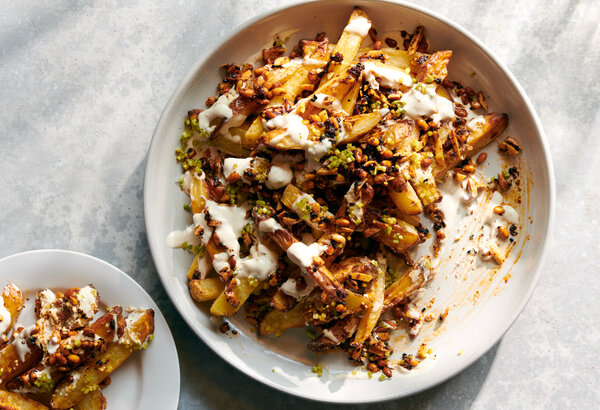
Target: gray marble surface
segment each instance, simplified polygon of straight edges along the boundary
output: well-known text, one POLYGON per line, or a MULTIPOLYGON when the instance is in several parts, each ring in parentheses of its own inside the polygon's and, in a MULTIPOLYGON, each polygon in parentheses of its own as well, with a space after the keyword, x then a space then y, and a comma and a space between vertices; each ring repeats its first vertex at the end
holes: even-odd
MULTIPOLYGON (((221 360, 196 337, 173 308, 160 283, 148 249, 142 210, 143 177, 147 151, 158 117, 174 89, 196 59, 246 19, 285 2, 273 0, 160 1, 0 1, 0 257, 31 249, 62 248, 88 253, 112 263, 134 277, 156 300, 169 322, 179 350, 182 380, 180 408, 330 408, 280 393, 251 380, 221 360)), ((553 1, 460 1, 427 0, 419 3, 447 16, 480 38, 512 70, 530 96, 542 120, 552 152, 557 184, 557 216, 551 251, 538 286, 524 312, 500 342, 470 368, 444 384, 410 398, 372 406, 376 408, 598 408, 600 404, 600 372, 596 349, 600 346, 600 285, 597 263, 600 258, 600 191, 595 177, 600 175, 599 103, 600 87, 600 8, 595 0, 553 1)))

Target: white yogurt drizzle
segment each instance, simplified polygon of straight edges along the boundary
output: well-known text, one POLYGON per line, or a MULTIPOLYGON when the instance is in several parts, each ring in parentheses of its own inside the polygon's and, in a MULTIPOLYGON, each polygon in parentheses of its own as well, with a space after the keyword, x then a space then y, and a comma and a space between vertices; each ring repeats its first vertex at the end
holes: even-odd
POLYGON ((305 274, 303 277, 306 283, 306 287, 303 289, 298 289, 298 284, 295 278, 289 278, 282 284, 280 288, 282 292, 288 295, 294 297, 297 301, 310 294, 317 285, 313 278, 305 274))
POLYGON ((81 310, 81 314, 86 318, 90 319, 93 318, 98 309, 98 295, 97 290, 90 286, 86 286, 81 288, 77 295, 77 298, 79 302, 78 309, 81 310))
MULTIPOLYGON (((25 360, 26 355, 30 352, 30 348, 28 344, 28 340, 31 336, 32 333, 35 328, 35 324, 25 328, 18 334, 13 334, 13 339, 12 343, 16 350, 18 355, 21 362, 25 360)), ((15 325, 16 328, 21 327, 20 325, 15 325)))
POLYGON ((233 172, 237 172, 242 179, 244 178, 244 173, 247 169, 252 167, 252 164, 254 160, 252 156, 247 158, 225 158, 223 165, 223 173, 225 178, 229 178, 233 172))
POLYGON ((292 181, 294 174, 289 164, 285 163, 276 163, 272 162, 272 164, 267 175, 266 185, 269 189, 273 190, 282 188, 290 184, 292 181))
POLYGON ((345 32, 358 35, 362 37, 366 36, 371 27, 371 23, 366 17, 358 16, 350 21, 344 29, 345 32))
POLYGON ((373 62, 367 61, 363 63, 364 71, 364 77, 365 79, 373 89, 379 89, 380 85, 387 88, 394 89, 411 87, 413 83, 411 75, 401 70, 383 67, 373 62))
MULTIPOLYGON (((245 204, 241 206, 231 206, 218 203, 204 197, 205 206, 202 212, 193 215, 193 223, 184 231, 172 231, 167 238, 167 244, 172 247, 179 247, 183 241, 193 245, 207 244, 213 234, 217 236, 221 245, 225 247, 225 251, 214 255, 212 259, 212 267, 218 272, 231 267, 230 260, 235 260, 234 274, 239 277, 264 280, 277 269, 279 254, 261 243, 260 239, 251 247, 249 256, 240 258, 240 246, 238 239, 242 236, 242 232, 248 224, 253 225, 252 219, 248 217, 249 207, 245 204), (193 234, 199 226, 203 229, 200 237, 193 234), (215 223, 214 227, 208 224, 209 220, 215 223)), ((235 172, 241 172, 251 166, 254 158, 227 158, 224 164, 224 174, 228 176, 235 172)), ((203 278, 210 272, 210 258, 204 257, 199 260, 198 268, 203 278)), ((272 178, 278 183, 284 178, 272 178)))
POLYGON ((341 102, 337 99, 326 94, 318 93, 310 97, 305 98, 303 101, 307 103, 310 102, 314 107, 324 109, 331 113, 342 113, 346 115, 348 114, 343 110, 341 102))
POLYGON ((314 262, 314 258, 320 256, 321 254, 327 247, 316 242, 308 246, 301 242, 296 242, 288 248, 286 252, 291 261, 305 270, 312 266, 314 262))
POLYGON ((215 131, 216 125, 209 125, 212 121, 218 118, 224 118, 225 122, 233 116, 233 112, 229 106, 232 101, 236 99, 239 96, 233 87, 230 91, 220 96, 216 102, 209 108, 198 114, 198 127, 210 134, 215 131))
POLYGON ((455 115, 453 102, 437 94, 434 86, 426 86, 421 84, 418 91, 414 86, 402 96, 401 100, 404 104, 403 108, 409 118, 417 120, 423 117, 431 117, 432 120, 439 123, 453 119, 455 115))

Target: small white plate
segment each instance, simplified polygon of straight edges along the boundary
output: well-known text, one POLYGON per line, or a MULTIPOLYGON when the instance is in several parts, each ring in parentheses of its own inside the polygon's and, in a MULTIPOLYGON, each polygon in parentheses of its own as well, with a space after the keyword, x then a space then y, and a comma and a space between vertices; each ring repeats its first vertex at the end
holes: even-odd
MULTIPOLYGON (((440 383, 457 374, 479 358, 501 338, 522 310, 533 291, 540 273, 544 255, 547 251, 554 211, 554 179, 549 152, 540 123, 528 98, 508 69, 476 38, 444 17, 415 5, 371 0, 338 0, 313 2, 284 7, 255 18, 233 31, 232 35, 203 56, 190 70, 167 104, 157 126, 148 155, 144 186, 144 213, 150 249, 162 282, 172 301, 188 324, 214 351, 239 370, 272 387, 308 399, 342 403, 357 403, 387 400, 410 395, 440 383), (181 168, 174 158, 187 110, 203 107, 206 98, 215 94, 216 86, 221 79, 219 68, 222 64, 248 62, 272 41, 275 34, 290 35, 290 47, 300 38, 311 38, 323 31, 335 42, 355 5, 365 9, 379 33, 403 30, 412 31, 419 24, 423 25, 433 50, 453 50, 453 56, 449 67, 450 77, 485 92, 492 111, 508 113, 509 125, 504 135, 517 137, 523 146, 522 158, 529 171, 523 176, 527 189, 522 218, 524 228, 518 237, 523 250, 512 255, 511 263, 505 263, 495 277, 500 283, 476 303, 468 303, 459 311, 454 309, 443 325, 449 330, 433 340, 431 344, 437 357, 433 366, 423 366, 405 376, 397 375, 384 382, 348 377, 348 360, 341 355, 324 355, 330 362, 320 379, 310 372, 310 364, 323 363, 324 356, 315 357, 306 350, 307 337, 302 330, 287 331, 278 339, 271 337, 257 337, 244 322, 243 313, 232 317, 232 323, 239 331, 237 336, 222 335, 211 320, 206 306, 199 306, 189 295, 186 274, 193 257, 179 249, 169 249, 165 239, 172 230, 182 229, 191 222, 182 205, 189 200, 174 181, 181 175, 181 168), (512 277, 505 284, 501 279, 506 275, 512 277)), ((460 297, 451 287, 447 293, 460 297)))
MULTIPOLYGON (((176 409, 179 398, 180 378, 178 358, 174 341, 166 321, 157 306, 146 292, 128 275, 108 263, 88 255, 64 250, 40 250, 16 254, 0 259, 0 287, 12 282, 20 288, 28 299, 26 303, 26 311, 33 303, 33 292, 47 288, 52 289, 62 289, 93 284, 99 292, 101 302, 109 306, 119 304, 126 308, 130 306, 152 308, 155 313, 155 337, 146 350, 136 352, 111 375, 112 383, 102 390, 107 400, 107 409, 176 409)), ((18 324, 33 324, 32 320, 24 316, 19 318, 18 324)))

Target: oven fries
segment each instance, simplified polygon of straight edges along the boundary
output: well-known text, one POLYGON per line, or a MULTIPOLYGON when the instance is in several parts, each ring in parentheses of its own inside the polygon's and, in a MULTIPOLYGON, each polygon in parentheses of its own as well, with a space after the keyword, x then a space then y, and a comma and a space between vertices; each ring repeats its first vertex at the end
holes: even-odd
MULTIPOLYGON (((36 399, 51 394, 50 407, 54 409, 70 408, 89 409, 102 409, 106 407, 106 402, 100 390, 100 385, 132 352, 146 347, 154 335, 154 310, 128 308, 126 316, 119 304, 113 307, 95 321, 92 321, 99 308, 99 293, 92 285, 81 288, 74 288, 55 293, 48 289, 37 292, 34 303, 37 320, 33 325, 26 327, 19 325, 5 329, 12 332, 10 339, 0 349, 0 373, 1 377, 0 408, 15 409, 47 409, 45 405, 31 399, 27 395, 34 394, 36 399)), ((5 320, 14 323, 23 306, 24 301, 20 290, 12 284, 5 287, 2 297, 5 309, 15 315, 12 320, 7 315, 5 320)))
POLYGON ((106 408, 106 399, 102 394, 101 390, 93 390, 86 394, 78 404, 73 407, 74 410, 102 410, 106 408))
POLYGON ((67 409, 72 407, 82 400, 85 395, 91 391, 99 389, 100 383, 122 364, 134 351, 144 348, 154 329, 154 312, 150 310, 139 310, 133 312, 128 316, 124 334, 120 341, 109 346, 104 353, 96 356, 94 360, 79 367, 70 373, 71 379, 64 379, 55 389, 50 402, 52 408, 59 409, 67 409))
POLYGON ((217 97, 209 99, 207 109, 189 111, 176 157, 182 166, 181 188, 190 195, 192 223, 185 231, 173 231, 166 240, 171 247, 181 247, 196 254, 188 273, 190 295, 195 301, 211 303, 210 312, 216 316, 230 316, 241 310, 260 336, 281 334, 286 329, 309 326, 313 339, 307 346, 316 352, 340 347, 358 364, 392 377, 388 359, 393 350, 390 332, 402 322, 417 333, 405 311, 416 292, 424 287, 435 273, 428 255, 414 262, 408 253, 433 236, 422 222, 427 218, 434 225, 436 245, 443 240, 443 214, 437 207, 444 197, 437 185, 452 169, 464 179, 475 169, 469 158, 500 135, 509 123, 507 115, 489 112, 482 94, 448 79, 448 64, 453 55, 451 50, 430 51, 425 28, 419 25, 411 35, 404 32, 404 50, 394 40, 378 38, 365 11, 355 8, 335 45, 323 34, 299 42, 288 55, 280 43, 262 52, 264 64, 225 65, 217 97), (388 265, 391 258, 403 260, 401 271, 388 265), (233 154, 244 149, 248 154, 233 154))
POLYGON ((0 408, 7 410, 45 410, 49 408, 36 401, 23 396, 20 394, 7 391, 3 390, 0 390, 0 408))

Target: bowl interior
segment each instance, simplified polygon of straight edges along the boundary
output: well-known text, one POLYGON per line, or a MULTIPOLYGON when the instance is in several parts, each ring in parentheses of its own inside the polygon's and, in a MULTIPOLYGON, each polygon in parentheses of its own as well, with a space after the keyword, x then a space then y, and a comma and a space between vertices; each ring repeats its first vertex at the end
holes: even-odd
MULTIPOLYGON (((466 367, 493 346, 509 327, 523 308, 536 283, 552 217, 553 185, 549 156, 536 115, 520 87, 512 77, 486 50, 480 43, 461 29, 443 19, 417 7, 378 1, 335 1, 303 4, 283 9, 249 23, 211 53, 203 57, 189 72, 167 105, 158 125, 150 149, 145 180, 144 194, 146 226, 152 254, 162 281, 173 302, 186 321, 207 344, 232 365, 258 380, 278 389, 307 398, 335 402, 363 402, 383 400, 405 396, 442 382, 466 367), (206 97, 213 95, 220 79, 219 68, 224 63, 250 61, 280 33, 290 36, 290 47, 296 39, 312 37, 324 30, 333 42, 341 32, 354 6, 360 6, 366 11, 380 33, 404 29, 411 32, 418 24, 424 25, 433 50, 451 49, 454 53, 450 66, 450 77, 485 91, 492 110, 509 114, 510 124, 504 135, 518 136, 524 148, 523 158, 529 168, 526 211, 527 222, 522 237, 527 239, 516 265, 507 266, 512 276, 509 282, 491 297, 473 306, 467 320, 456 322, 453 328, 435 339, 436 359, 434 365, 405 377, 395 377, 384 383, 358 378, 341 377, 333 371, 328 377, 316 378, 307 365, 322 359, 303 352, 307 337, 300 331, 279 339, 265 338, 258 339, 238 318, 232 322, 242 329, 238 336, 223 336, 211 321, 206 308, 196 305, 189 295, 186 284, 186 273, 193 258, 180 250, 167 248, 165 239, 170 231, 184 228, 189 222, 189 216, 181 209, 187 198, 174 183, 181 171, 173 156, 188 109, 203 108, 206 97)), ((336 358, 328 358, 328 362, 335 363, 336 358)))

